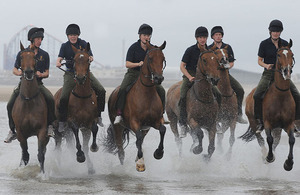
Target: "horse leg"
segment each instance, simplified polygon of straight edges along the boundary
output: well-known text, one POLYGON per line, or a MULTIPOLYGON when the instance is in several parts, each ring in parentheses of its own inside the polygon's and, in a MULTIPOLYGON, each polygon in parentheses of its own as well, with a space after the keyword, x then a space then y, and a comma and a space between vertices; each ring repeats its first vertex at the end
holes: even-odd
POLYGON ((158 160, 162 158, 164 153, 164 145, 163 147, 164 138, 166 130, 166 128, 162 123, 159 128, 160 136, 160 142, 158 147, 154 153, 154 158, 158 160))
POLYGON ((141 172, 145 171, 145 167, 143 155, 142 149, 142 145, 144 137, 144 135, 142 131, 143 130, 137 130, 136 132, 136 136, 137 140, 136 141, 136 145, 138 150, 136 162, 136 170, 140 172, 141 172))
POLYGON ((178 122, 177 119, 176 114, 175 116, 175 113, 173 117, 169 117, 170 123, 170 127, 174 135, 176 144, 179 151, 179 155, 181 158, 182 154, 182 138, 179 137, 177 122, 178 122))
POLYGON ((39 130, 40 133, 38 135, 38 158, 40 165, 40 171, 44 173, 44 163, 45 159, 46 147, 49 141, 49 138, 45 132, 48 132, 45 130, 46 131, 39 130))
POLYGON ((265 130, 267 137, 267 141, 269 148, 268 154, 266 158, 266 161, 270 163, 272 163, 275 159, 272 149, 273 143, 273 137, 271 133, 271 130, 269 128, 265 128, 265 130))
POLYGON ((212 125, 212 127, 208 128, 209 146, 208 144, 208 154, 204 154, 204 159, 207 161, 209 161, 215 149, 215 141, 216 129, 216 125, 212 125))
POLYGON ((82 148, 83 146, 83 151, 86 156, 88 172, 88 174, 95 174, 95 172, 92 161, 91 160, 89 154, 89 149, 88 145, 91 135, 90 129, 84 128, 81 129, 83 139, 82 148))
POLYGON ((197 142, 197 138, 198 140, 198 145, 193 148, 192 150, 194 154, 200 154, 203 150, 202 143, 204 135, 203 131, 202 130, 199 126, 196 127, 192 129, 194 130, 191 130, 195 133, 193 133, 194 135, 192 136, 196 139, 193 139, 194 143, 196 143, 197 142))
POLYGON ((90 149, 92 152, 96 152, 100 149, 99 148, 96 142, 97 135, 98 131, 98 127, 96 123, 93 123, 92 125, 92 129, 91 129, 93 137, 92 145, 91 145, 90 149))
POLYGON ((274 142, 272 148, 274 152, 279 143, 281 138, 282 129, 280 128, 276 128, 273 132, 272 130, 272 135, 274 138, 274 142))
POLYGON ((113 130, 115 134, 115 142, 118 149, 117 151, 118 153, 118 157, 120 161, 121 165, 123 165, 125 156, 125 154, 123 146, 123 135, 124 129, 121 125, 120 123, 116 123, 118 124, 113 124, 113 130))
POLYGON ((232 150, 235 140, 235 134, 236 122, 233 122, 230 127, 230 131, 229 144, 230 145, 228 150, 226 154, 226 159, 229 160, 231 159, 232 150))
POLYGON ((23 163, 26 166, 28 164, 29 160, 28 145, 27 140, 22 137, 20 140, 20 137, 22 136, 18 136, 18 139, 20 143, 20 145, 22 149, 22 158, 20 164, 21 167, 23 163))
POLYGON ((223 152, 222 142, 224 138, 224 133, 228 127, 225 127, 225 124, 223 123, 220 124, 219 122, 217 125, 217 142, 218 150, 220 153, 224 153, 223 152))
POLYGON ((79 132, 79 128, 75 126, 77 125, 73 124, 72 127, 73 132, 75 136, 76 144, 77 151, 76 156, 77 156, 77 160, 79 163, 83 163, 85 160, 85 155, 81 148, 81 146, 78 133, 79 132))
POLYGON ((288 171, 292 170, 293 166, 293 148, 295 141, 294 133, 294 129, 292 128, 288 131, 286 132, 288 132, 289 140, 289 154, 287 159, 284 164, 284 168, 287 172, 288 171))

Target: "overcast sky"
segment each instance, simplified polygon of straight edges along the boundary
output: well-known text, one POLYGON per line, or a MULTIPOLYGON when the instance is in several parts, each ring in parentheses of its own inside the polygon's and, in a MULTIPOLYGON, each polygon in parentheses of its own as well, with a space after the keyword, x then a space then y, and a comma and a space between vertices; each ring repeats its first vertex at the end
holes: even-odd
MULTIPOLYGON (((15 33, 30 24, 38 27, 43 27, 45 31, 63 41, 67 41, 65 29, 69 23, 77 23, 81 29, 81 38, 91 43, 92 48, 95 59, 103 64, 111 66, 124 66, 122 42, 125 42, 125 56, 129 46, 138 39, 137 30, 142 23, 148 23, 153 27, 152 44, 161 45, 165 39, 168 45, 164 51, 167 62, 167 67, 179 68, 182 56, 186 48, 196 43, 194 36, 195 29, 200 26, 205 26, 210 31, 213 26, 221 25, 225 32, 223 41, 232 45, 236 60, 234 68, 244 70, 256 72, 264 71, 257 63, 257 54, 259 43, 269 37, 268 26, 271 20, 278 19, 283 22, 284 30, 281 37, 287 41, 291 38, 294 43, 292 48, 296 59, 295 73, 300 73, 300 66, 297 61, 300 57, 299 18, 300 0, 294 0, 222 0, 138 0, 33 0, 2 0, 0 4, 0 21, 1 27, 0 46, 1 58, 3 51, 3 45, 8 43, 15 33)), ((212 39, 208 38, 208 44, 212 44, 212 39)), ((0 60, 1 67, 3 60, 0 60)))

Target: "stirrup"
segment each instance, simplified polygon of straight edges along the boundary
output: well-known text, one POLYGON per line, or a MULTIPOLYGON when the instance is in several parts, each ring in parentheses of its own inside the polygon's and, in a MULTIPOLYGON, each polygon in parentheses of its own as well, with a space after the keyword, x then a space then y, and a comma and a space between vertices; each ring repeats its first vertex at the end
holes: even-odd
POLYGON ((105 126, 104 125, 102 121, 102 117, 98 117, 98 121, 97 124, 101 127, 105 126))
POLYGON ((6 143, 10 143, 17 138, 17 134, 16 133, 12 133, 14 132, 10 130, 5 140, 3 141, 6 143))

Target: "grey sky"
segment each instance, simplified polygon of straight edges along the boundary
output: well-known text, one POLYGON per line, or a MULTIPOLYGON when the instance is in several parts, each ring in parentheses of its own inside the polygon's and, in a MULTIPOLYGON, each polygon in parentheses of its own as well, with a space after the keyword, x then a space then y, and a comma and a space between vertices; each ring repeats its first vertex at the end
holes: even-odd
MULTIPOLYGON (((124 66, 122 51, 122 41, 125 40, 125 55, 129 46, 138 39, 137 30, 142 23, 149 23, 154 29, 151 42, 156 45, 161 45, 165 39, 168 45, 164 51, 168 67, 178 68, 185 49, 195 43, 194 33, 197 26, 205 26, 209 30, 216 25, 221 25, 225 32, 223 41, 230 44, 234 51, 236 60, 234 68, 256 72, 264 71, 257 63, 257 54, 259 43, 264 39, 268 38, 268 26, 271 20, 279 19, 283 22, 284 30, 281 36, 285 40, 293 39, 294 44, 292 49, 296 59, 300 59, 300 39, 297 35, 299 31, 299 16, 300 0, 287 0, 283 1, 275 0, 205 0, 189 0, 185 1, 179 0, 76 0, 13 0, 7 1, 1 0, 0 5, 0 23, 2 27, 0 39, 0 53, 2 58, 3 45, 8 43, 15 33, 30 24, 44 28, 46 32, 66 42, 65 29, 69 23, 77 23, 81 28, 82 33, 80 37, 91 43, 95 59, 103 64, 113 66, 124 66)), ((300 65, 295 64, 294 73, 300 73, 300 65)), ((208 44, 213 43, 209 37, 208 44)), ((0 60, 1 68, 3 62, 0 60)))

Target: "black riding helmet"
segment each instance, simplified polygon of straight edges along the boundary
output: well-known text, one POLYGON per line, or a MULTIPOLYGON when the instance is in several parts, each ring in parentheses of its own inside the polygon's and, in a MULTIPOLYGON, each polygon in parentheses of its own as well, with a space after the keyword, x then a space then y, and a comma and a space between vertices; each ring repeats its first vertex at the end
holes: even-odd
POLYGON ((214 26, 211 30, 211 39, 215 33, 221 33, 222 35, 223 36, 224 36, 224 32, 222 27, 220 26, 214 26))
POLYGON ((69 24, 66 29, 66 35, 71 35, 69 34, 78 35, 79 37, 80 33, 80 27, 76 24, 69 24))
POLYGON ((45 29, 41 28, 34 27, 32 28, 28 31, 28 41, 31 41, 31 43, 34 39, 35 38, 41 37, 43 40, 44 36, 44 30, 45 29))
POLYGON ((274 20, 272 20, 269 25, 269 28, 268 28, 270 32, 282 32, 283 30, 283 25, 281 21, 276 19, 274 20))
POLYGON ((141 34, 149 35, 152 35, 152 32, 153 30, 151 26, 147 24, 142 24, 139 28, 138 32, 139 36, 141 34))
POLYGON ((195 32, 195 36, 196 38, 201 36, 208 37, 208 31, 206 27, 201 26, 197 28, 195 32))

